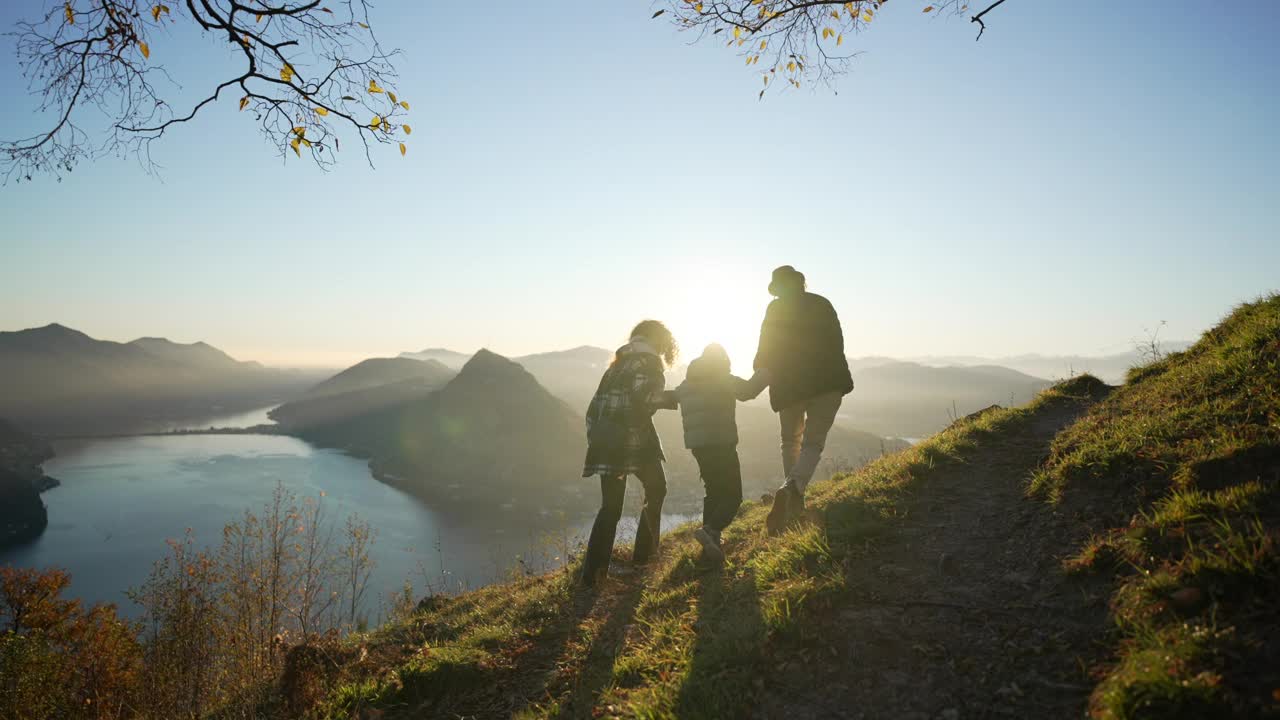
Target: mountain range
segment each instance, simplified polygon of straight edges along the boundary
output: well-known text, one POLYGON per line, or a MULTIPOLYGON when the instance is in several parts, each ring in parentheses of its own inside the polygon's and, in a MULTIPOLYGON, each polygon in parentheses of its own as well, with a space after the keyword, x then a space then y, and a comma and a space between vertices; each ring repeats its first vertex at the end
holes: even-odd
MULTIPOLYGON (((856 388, 846 399, 837 425, 849 431, 862 430, 889 437, 921 438, 946 427, 952 419, 995 404, 1006 405, 1024 403, 1050 382, 1006 367, 987 365, 937 367, 885 357, 849 358, 856 388)), ((584 409, 614 353, 599 347, 583 346, 569 350, 512 358, 528 370, 542 385, 576 409, 584 409)), ((455 363, 465 354, 438 348, 417 353, 402 353, 400 357, 455 363)), ((674 386, 683 379, 684 365, 668 371, 668 386, 674 386)), ((746 407, 768 409, 767 393, 746 407)), ((867 450, 866 438, 852 443, 860 454, 867 450)), ((762 421, 776 436, 776 419, 762 421)), ((744 423, 751 425, 750 413, 744 423)))
MULTIPOLYGON (((315 387, 302 398, 282 405, 270 413, 285 431, 321 445, 337 447, 368 458, 376 474, 398 486, 436 500, 489 504, 533 504, 540 509, 586 508, 597 502, 595 481, 579 477, 585 448, 583 412, 612 354, 598 348, 584 347, 509 360, 485 349, 473 355, 451 379, 439 370, 444 361, 456 362, 458 353, 430 350, 423 361, 408 356, 363 361, 315 387), (338 380, 359 377, 359 389, 325 395, 325 389, 348 385, 338 380)), ((755 405, 741 407, 738 416, 745 492, 749 495, 774 488, 781 480, 777 417, 766 407, 755 405)), ((668 507, 679 511, 697 508, 703 492, 694 457, 680 445, 681 421, 678 412, 659 412, 654 418, 661 437, 667 438, 668 507)), ((906 447, 906 443, 839 426, 829 435, 826 454, 829 467, 858 467, 882 453, 906 447)))
MULTIPOLYGON (((595 503, 594 487, 579 478, 583 447, 583 412, 613 352, 592 345, 507 359, 485 349, 473 355, 442 348, 369 359, 330 376, 266 368, 256 363, 238 361, 206 343, 179 344, 162 338, 142 338, 126 343, 102 341, 57 324, 25 331, 0 333, 0 414, 37 433, 120 432, 164 418, 182 417, 215 408, 231 410, 281 402, 270 414, 283 431, 365 456, 380 476, 418 494, 463 502, 499 503, 532 500, 555 505, 595 503)), ((994 404, 1022 404, 1049 382, 1008 367, 984 365, 938 367, 884 357, 850 358, 856 389, 847 399, 826 447, 830 464, 853 467, 904 444, 883 437, 919 438, 941 429, 955 418, 994 404)), ((744 488, 748 494, 773 487, 782 473, 777 456, 777 419, 767 406, 767 395, 739 409, 744 488)), ((672 501, 693 506, 701 492, 693 457, 676 444, 667 446, 672 501)), ((681 436, 678 413, 660 413, 654 418, 661 435, 675 444, 681 436)), ((668 384, 679 383, 683 367, 669 372, 668 384)))
POLYGON ((14 421, 29 431, 45 434, 65 434, 83 432, 118 432, 133 429, 153 429, 167 419, 259 407, 286 399, 313 385, 317 378, 317 373, 266 368, 255 362, 240 362, 206 343, 183 344, 160 338, 142 338, 126 343, 98 340, 57 323, 38 328, 0 333, 0 416, 14 421))
MULTIPOLYGON (((856 428, 894 437, 922 437, 945 428, 953 419, 992 405, 1023 404, 1054 380, 1090 373, 1111 384, 1122 383, 1129 370, 1150 360, 1149 353, 1138 350, 1099 356, 1028 354, 995 358, 972 356, 935 356, 907 359, 879 356, 850 357, 849 362, 857 389, 846 400, 839 423, 848 428, 856 428)), ((601 347, 584 346, 568 350, 512 358, 531 372, 547 389, 576 407, 585 407, 603 370, 611 360, 612 352, 601 347)), ((468 355, 439 347, 417 352, 404 352, 399 357, 435 360, 453 367, 461 367, 468 355)), ((1160 350, 1165 353, 1183 350, 1190 344, 1182 341, 1160 342, 1160 350)), ((683 378, 683 365, 668 372, 668 384, 676 384, 683 378)), ((767 401, 764 397, 752 404, 763 407, 767 401)))
MULTIPOLYGON (((1123 384, 1129 370, 1146 363, 1153 359, 1149 350, 1135 348, 1124 352, 1093 356, 1026 354, 991 358, 974 356, 926 356, 907 359, 925 366, 962 366, 993 365, 1006 367, 1033 376, 1054 380, 1068 379, 1084 374, 1091 374, 1110 384, 1123 384)), ((1183 351, 1193 343, 1187 341, 1172 340, 1158 342, 1158 351, 1162 354, 1183 351)))

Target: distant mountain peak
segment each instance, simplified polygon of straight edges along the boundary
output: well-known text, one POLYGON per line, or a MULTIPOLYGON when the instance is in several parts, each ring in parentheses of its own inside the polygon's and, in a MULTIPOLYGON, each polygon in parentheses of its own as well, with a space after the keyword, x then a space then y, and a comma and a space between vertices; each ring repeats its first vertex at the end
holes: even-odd
POLYGON ((482 348, 475 353, 463 366, 458 377, 482 375, 491 376, 495 374, 529 376, 526 370, 518 363, 490 350, 482 348))
POLYGON ((82 332, 59 323, 54 322, 41 327, 28 329, 16 332, 21 333, 45 336, 60 336, 90 339, 88 335, 82 332))

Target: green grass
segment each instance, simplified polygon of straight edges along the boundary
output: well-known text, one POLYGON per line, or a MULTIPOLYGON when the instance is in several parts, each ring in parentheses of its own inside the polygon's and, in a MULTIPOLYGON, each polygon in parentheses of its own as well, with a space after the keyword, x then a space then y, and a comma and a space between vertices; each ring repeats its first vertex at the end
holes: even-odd
POLYGON ((1093 697, 1092 712, 1102 718, 1175 718, 1272 716, 1280 714, 1280 610, 1280 556, 1277 551, 1280 510, 1280 297, 1271 297, 1239 308, 1193 347, 1131 372, 1128 382, 1055 440, 1048 460, 1032 479, 1032 492, 1053 503, 1106 501, 1096 518, 1098 533, 1065 563, 1068 571, 1097 573, 1113 579, 1112 612, 1119 638, 1115 656, 1093 697))

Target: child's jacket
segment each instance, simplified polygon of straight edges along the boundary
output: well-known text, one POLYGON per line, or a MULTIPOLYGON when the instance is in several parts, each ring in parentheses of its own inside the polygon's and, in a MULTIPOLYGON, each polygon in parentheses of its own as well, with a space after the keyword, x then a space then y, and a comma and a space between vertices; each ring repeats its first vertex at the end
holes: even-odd
POLYGON ((689 365, 685 381, 672 391, 666 393, 668 402, 678 402, 683 422, 685 446, 690 449, 719 445, 736 445, 738 441, 736 418, 736 402, 754 398, 762 389, 757 389, 749 382, 731 374, 728 367, 699 357, 689 365))

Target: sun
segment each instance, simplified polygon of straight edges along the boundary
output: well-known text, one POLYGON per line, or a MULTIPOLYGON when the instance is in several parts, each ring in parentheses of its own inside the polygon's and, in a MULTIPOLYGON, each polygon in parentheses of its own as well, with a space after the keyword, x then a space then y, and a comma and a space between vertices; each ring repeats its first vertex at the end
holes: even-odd
POLYGON ((714 342, 725 347, 731 360, 733 372, 741 376, 750 376, 758 338, 759 326, 769 299, 758 282, 713 266, 704 268, 674 286, 668 323, 681 347, 679 363, 686 364, 699 356, 707 345, 714 342))

